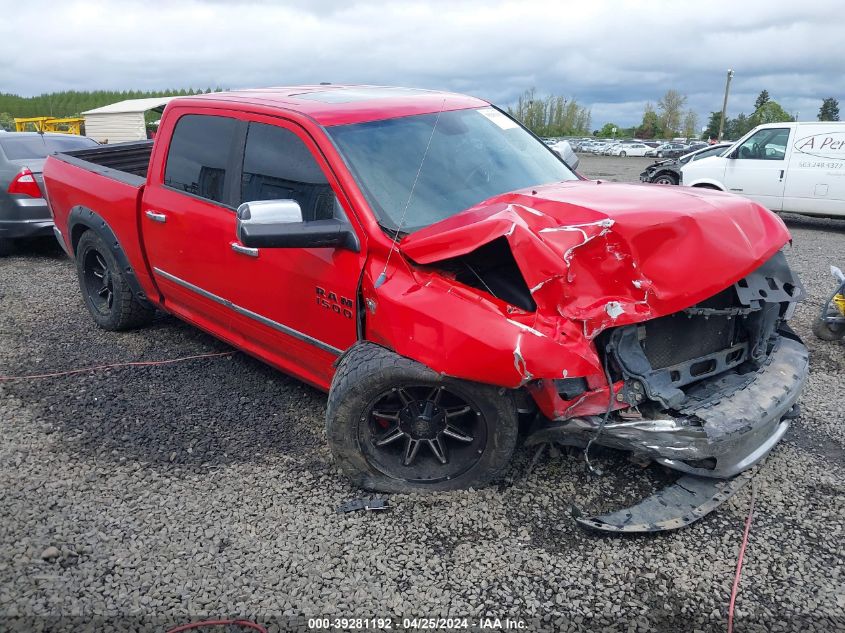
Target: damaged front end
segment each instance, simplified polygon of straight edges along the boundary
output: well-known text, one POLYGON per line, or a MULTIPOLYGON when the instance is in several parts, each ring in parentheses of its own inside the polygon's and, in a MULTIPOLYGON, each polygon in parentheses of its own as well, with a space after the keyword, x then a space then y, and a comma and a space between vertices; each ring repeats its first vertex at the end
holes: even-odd
POLYGON ((523 390, 532 397, 540 413, 528 440, 584 447, 589 442, 631 452, 640 461, 654 461, 684 474, 677 485, 633 508, 603 517, 578 517, 581 525, 612 531, 648 531, 676 528, 698 518, 728 498, 785 433, 808 372, 807 349, 785 324, 804 292, 780 249, 790 240, 782 220, 753 202, 717 192, 627 186, 581 181, 504 194, 403 239, 399 248, 411 263, 408 277, 397 273, 377 291, 365 285, 364 296, 380 306, 368 316, 368 335, 446 375, 523 390))
MULTIPOLYGON (((615 383, 614 409, 595 442, 608 446, 628 450, 686 474, 723 479, 730 478, 758 463, 781 438, 788 427, 788 419, 808 374, 808 351, 784 322, 803 289, 790 271, 781 251, 762 266, 712 298, 678 312, 645 322, 606 330, 596 341, 615 383)), ((562 443, 584 443, 594 436, 600 422, 599 416, 584 416, 555 421, 539 431, 545 437, 557 436, 562 443)))

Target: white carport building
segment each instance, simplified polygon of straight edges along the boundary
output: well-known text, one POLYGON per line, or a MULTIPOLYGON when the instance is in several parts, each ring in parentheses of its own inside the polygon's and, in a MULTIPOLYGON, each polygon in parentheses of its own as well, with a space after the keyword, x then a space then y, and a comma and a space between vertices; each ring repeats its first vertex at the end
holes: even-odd
POLYGON ((163 107, 176 96, 126 100, 91 110, 82 112, 85 122, 85 135, 98 141, 112 143, 147 139, 144 113, 149 110, 163 107))

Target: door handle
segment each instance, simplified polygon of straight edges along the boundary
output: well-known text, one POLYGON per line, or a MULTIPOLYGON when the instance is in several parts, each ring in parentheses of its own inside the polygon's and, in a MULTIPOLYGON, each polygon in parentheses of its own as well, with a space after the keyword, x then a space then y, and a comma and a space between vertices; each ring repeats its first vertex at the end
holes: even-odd
POLYGON ((234 252, 248 256, 257 258, 259 255, 259 249, 247 247, 242 245, 237 242, 231 242, 230 245, 231 248, 234 252))
POLYGON ((785 171, 783 169, 781 170, 780 171, 779 180, 783 181, 785 171))
POLYGON ((151 210, 146 210, 145 214, 149 219, 155 222, 161 223, 165 223, 167 218, 165 214, 151 210))

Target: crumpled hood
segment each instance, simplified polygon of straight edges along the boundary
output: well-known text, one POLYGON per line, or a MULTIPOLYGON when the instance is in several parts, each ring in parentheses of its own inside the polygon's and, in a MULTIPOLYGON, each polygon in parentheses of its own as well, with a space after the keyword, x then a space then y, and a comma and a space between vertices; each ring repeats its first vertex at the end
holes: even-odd
POLYGON ((681 310, 715 294, 747 275, 778 251, 791 238, 781 219, 761 206, 741 197, 709 190, 587 181, 571 181, 503 194, 410 235, 401 241, 398 248, 415 263, 428 264, 464 255, 496 239, 505 237, 538 307, 538 316, 558 315, 584 322, 584 333, 590 338, 606 327, 645 320, 681 310))

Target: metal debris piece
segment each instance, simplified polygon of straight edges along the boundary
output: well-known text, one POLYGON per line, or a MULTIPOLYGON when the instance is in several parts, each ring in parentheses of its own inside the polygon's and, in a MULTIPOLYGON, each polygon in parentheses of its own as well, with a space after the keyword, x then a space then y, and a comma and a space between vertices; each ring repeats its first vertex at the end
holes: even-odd
POLYGON ((660 491, 631 507, 599 516, 584 516, 577 507, 572 506, 572 513, 578 524, 585 528, 604 532, 623 533, 646 533, 673 530, 686 526, 708 514, 731 497, 750 481, 756 472, 756 468, 752 468, 728 480, 724 480, 688 475, 684 475, 672 485, 660 491))
POLYGON ((370 511, 385 511, 391 509, 388 499, 381 497, 376 497, 369 499, 353 499, 343 503, 336 510, 337 513, 344 513, 363 510, 370 511))

